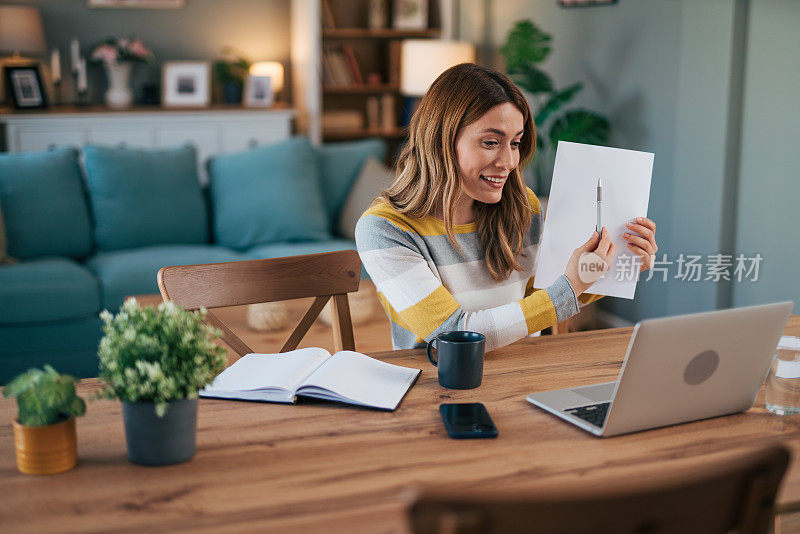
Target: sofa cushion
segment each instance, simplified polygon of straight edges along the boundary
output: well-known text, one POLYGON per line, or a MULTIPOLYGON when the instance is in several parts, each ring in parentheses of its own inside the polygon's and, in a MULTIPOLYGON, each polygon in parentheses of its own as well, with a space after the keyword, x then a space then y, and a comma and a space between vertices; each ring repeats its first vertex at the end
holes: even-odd
POLYGON ((87 146, 84 150, 88 192, 95 225, 95 239, 99 250, 108 251, 163 244, 203 244, 208 242, 207 222, 208 218, 198 178, 195 147, 188 146, 159 150, 87 146))
POLYGON ((0 200, 6 232, 8 254, 19 259, 51 255, 61 255, 76 258, 86 257, 92 251, 92 241, 88 208, 83 192, 77 150, 68 148, 41 152, 0 154, 0 200))
POLYGON ((88 269, 71 259, 62 257, 42 257, 16 264, 0 267, 0 324, 11 324, 65 320, 96 316, 100 309, 100 294, 97 280, 88 269))
MULTIPOLYGON (((356 250, 355 242, 350 240, 334 238, 322 241, 315 241, 291 243, 275 243, 259 246, 249 250, 246 254, 249 259, 268 259, 299 255, 312 254, 345 250, 356 250)), ((362 265, 361 275, 361 279, 370 279, 362 265)))
POLYGON ((257 245, 275 242, 319 240, 328 238, 330 225, 321 196, 316 155, 306 138, 298 137, 234 154, 215 156, 208 165, 213 212, 215 242, 221 245, 240 250, 257 245))
POLYGON ((394 173, 382 161, 369 157, 363 164, 346 200, 338 220, 338 234, 348 239, 355 240, 355 227, 362 214, 370 207, 373 201, 382 191, 390 186, 394 178, 394 173))
POLYGON ((327 212, 333 221, 338 221, 343 206, 364 162, 370 157, 381 160, 385 158, 387 148, 384 139, 365 139, 356 141, 324 144, 316 148, 321 175, 320 181, 327 212))
POLYGON ((208 245, 162 245, 128 250, 108 252, 99 252, 87 261, 87 265, 96 275, 100 279, 102 307, 114 311, 120 307, 126 296, 145 294, 159 294, 156 278, 159 269, 165 266, 186 265, 238 261, 246 258, 225 248, 208 245))

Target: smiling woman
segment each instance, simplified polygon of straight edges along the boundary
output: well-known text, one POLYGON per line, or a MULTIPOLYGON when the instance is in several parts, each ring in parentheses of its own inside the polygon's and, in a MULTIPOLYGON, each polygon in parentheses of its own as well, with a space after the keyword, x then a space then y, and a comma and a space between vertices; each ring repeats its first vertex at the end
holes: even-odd
POLYGON ((580 254, 592 251, 606 261, 606 268, 615 251, 606 230, 601 236, 595 232, 574 254, 563 275, 545 290, 532 289, 543 219, 537 197, 525 185, 521 171, 533 157, 536 136, 531 112, 521 91, 504 74, 466 62, 448 69, 432 84, 410 122, 409 141, 398 159, 396 180, 362 216, 356 227, 356 243, 364 266, 374 282, 391 323, 395 349, 419 347, 439 333, 452 330, 470 330, 486 335, 486 351, 498 348, 577 314, 581 304, 598 299, 594 295, 580 295, 586 288, 576 274, 580 254))

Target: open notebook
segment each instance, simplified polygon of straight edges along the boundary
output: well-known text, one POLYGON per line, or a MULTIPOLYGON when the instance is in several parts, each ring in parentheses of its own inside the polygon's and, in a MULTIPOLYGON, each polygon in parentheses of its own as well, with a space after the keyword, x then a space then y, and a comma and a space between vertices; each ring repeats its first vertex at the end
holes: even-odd
POLYGON ((388 410, 395 410, 422 370, 392 365, 353 351, 341 351, 331 355, 327 350, 320 348, 305 348, 278 354, 247 354, 217 376, 213 382, 198 393, 202 397, 209 397, 287 403, 294 403, 298 395, 388 410))

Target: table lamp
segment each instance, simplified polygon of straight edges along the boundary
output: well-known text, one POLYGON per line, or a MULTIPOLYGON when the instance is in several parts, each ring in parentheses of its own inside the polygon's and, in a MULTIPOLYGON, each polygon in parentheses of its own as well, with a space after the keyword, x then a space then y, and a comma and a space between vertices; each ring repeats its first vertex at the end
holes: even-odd
POLYGON ((249 70, 250 74, 257 76, 269 76, 273 91, 277 95, 282 90, 284 83, 284 72, 282 64, 280 62, 270 61, 263 61, 252 64, 249 70))
POLYGON ((29 6, 5 5, 0 5, 0 51, 13 54, 12 62, 18 62, 21 58, 21 53, 42 54, 46 52, 46 46, 41 16, 38 8, 29 6))

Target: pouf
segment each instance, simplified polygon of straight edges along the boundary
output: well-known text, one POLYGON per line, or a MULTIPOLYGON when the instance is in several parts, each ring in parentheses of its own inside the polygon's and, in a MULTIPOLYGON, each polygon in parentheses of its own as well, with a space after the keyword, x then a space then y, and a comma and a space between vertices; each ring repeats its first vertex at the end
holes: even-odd
MULTIPOLYGON (((377 292, 374 286, 370 284, 361 284, 358 291, 353 293, 348 293, 348 298, 352 324, 356 325, 368 322, 373 318, 378 304, 377 292)), ((319 321, 328 326, 332 326, 332 312, 331 310, 332 302, 329 301, 323 309, 319 316, 319 321)))
POLYGON ((248 326, 253 329, 259 331, 271 331, 280 330, 286 327, 289 322, 288 308, 285 302, 273 302, 253 304, 247 307, 246 321, 248 326))

